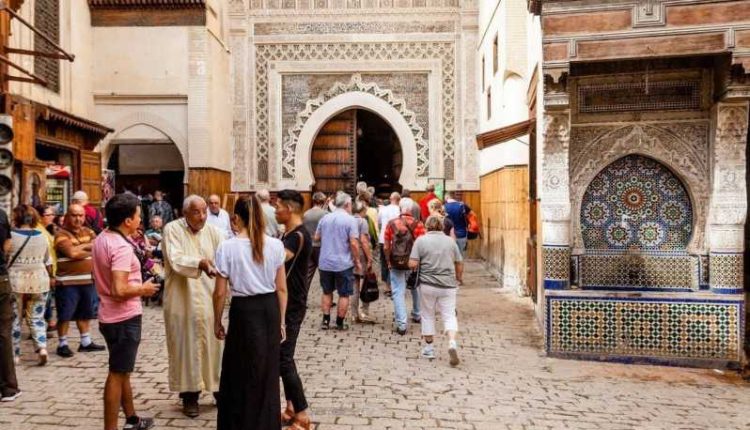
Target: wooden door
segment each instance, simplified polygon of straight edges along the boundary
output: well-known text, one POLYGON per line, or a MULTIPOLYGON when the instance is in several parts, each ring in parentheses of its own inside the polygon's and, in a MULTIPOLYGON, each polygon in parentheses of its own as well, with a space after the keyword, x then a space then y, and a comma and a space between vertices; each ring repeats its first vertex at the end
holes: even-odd
POLYGON ((81 183, 81 189, 87 193, 90 203, 95 206, 99 206, 102 201, 102 176, 101 157, 100 153, 85 150, 81 150, 79 164, 81 171, 80 177, 81 183))
POLYGON ((313 144, 311 159, 313 175, 315 179, 313 191, 320 191, 329 195, 341 190, 351 194, 355 193, 356 179, 356 110, 352 109, 341 113, 331 119, 325 124, 316 137, 313 144))

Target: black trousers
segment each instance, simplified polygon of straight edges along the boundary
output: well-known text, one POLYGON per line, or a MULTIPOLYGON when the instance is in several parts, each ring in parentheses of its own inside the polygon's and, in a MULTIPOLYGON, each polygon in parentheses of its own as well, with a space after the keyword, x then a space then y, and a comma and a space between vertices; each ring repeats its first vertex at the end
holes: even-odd
POLYGON ((280 372, 283 384, 286 399, 292 402, 295 412, 302 412, 308 408, 308 404, 305 396, 302 382, 297 370, 294 358, 298 337, 301 327, 301 320, 304 319, 304 310, 302 318, 298 318, 300 322, 291 322, 287 319, 286 336, 286 340, 281 344, 280 365, 280 372))
POLYGON ((14 360, 12 340, 11 335, 13 318, 12 303, 12 292, 10 282, 7 275, 2 275, 0 278, 0 396, 11 396, 16 394, 19 390, 16 376, 14 360))
POLYGON ((281 323, 276 293, 246 297, 233 297, 229 313, 229 323, 223 356, 218 403, 217 430, 272 430, 281 428, 280 411, 279 363, 280 351, 280 329, 281 323))

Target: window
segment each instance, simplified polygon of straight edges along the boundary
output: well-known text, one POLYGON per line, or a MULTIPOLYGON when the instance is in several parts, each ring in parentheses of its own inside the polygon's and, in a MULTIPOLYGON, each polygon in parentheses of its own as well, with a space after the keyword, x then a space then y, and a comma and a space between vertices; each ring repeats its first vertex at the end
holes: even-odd
MULTIPOLYGON (((60 40, 60 23, 59 0, 36 0, 34 10, 34 26, 57 44, 60 40)), ((34 72, 41 77, 46 80, 48 84, 47 88, 55 92, 60 92, 60 59, 48 58, 40 56, 34 56, 34 72)), ((42 52, 54 52, 54 48, 40 36, 35 34, 34 39, 34 50, 42 52)))
POLYGON ((498 49, 499 51, 498 44, 498 36, 496 35, 493 42, 493 75, 497 73, 498 71, 498 66, 499 62, 498 58, 499 56, 498 49))
POLYGON ((487 89, 486 101, 487 105, 487 120, 491 119, 492 107, 492 100, 491 87, 487 89))

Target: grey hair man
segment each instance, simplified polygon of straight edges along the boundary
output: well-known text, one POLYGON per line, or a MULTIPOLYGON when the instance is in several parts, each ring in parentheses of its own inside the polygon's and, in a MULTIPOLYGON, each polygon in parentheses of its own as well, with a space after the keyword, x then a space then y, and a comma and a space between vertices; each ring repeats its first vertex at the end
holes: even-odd
POLYGON ((162 219, 165 225, 172 221, 174 219, 173 208, 167 201, 163 200, 163 193, 159 190, 154 191, 154 201, 149 207, 149 219, 154 216, 160 216, 162 219))
MULTIPOLYGON (((314 237, 321 219, 329 212, 325 209, 327 198, 325 194, 318 191, 313 194, 312 199, 313 206, 303 214, 303 224, 311 237, 314 237)), ((318 267, 320 255, 320 241, 313 241, 313 246, 311 256, 308 267, 307 276, 307 287, 309 288, 316 271, 318 267)))
POLYGON ((407 189, 403 189, 401 194, 401 198, 400 205, 408 204, 410 208, 412 216, 416 219, 421 219, 421 210, 419 206, 411 197, 411 192, 407 189))
POLYGON ((271 198, 270 193, 267 189, 262 189, 257 191, 256 195, 260 202, 264 213, 266 224, 266 234, 272 237, 276 238, 280 237, 280 231, 279 224, 277 223, 275 214, 276 210, 270 203, 271 198))
POLYGON ((320 219, 315 235, 314 240, 321 243, 319 264, 321 284, 323 291, 321 306, 323 317, 321 329, 326 330, 330 327, 330 314, 334 290, 339 296, 337 311, 336 327, 339 331, 348 329, 345 320, 349 304, 349 297, 353 294, 354 282, 354 271, 361 271, 359 236, 359 229, 355 218, 351 215, 352 209, 352 197, 345 193, 337 193, 334 202, 336 210, 320 219))
POLYGON ((223 237, 222 233, 212 225, 207 224, 207 204, 201 196, 190 195, 183 202, 183 217, 165 226, 162 243, 165 268, 164 317, 169 363, 168 382, 171 391, 179 392, 183 403, 183 413, 190 418, 199 415, 198 399, 201 391, 218 392, 222 344, 214 335, 214 327, 212 297, 215 283, 213 279, 218 272, 212 260, 223 237))
POLYGON ((361 182, 357 182, 356 187, 356 193, 357 195, 367 192, 368 188, 367 183, 363 181, 359 181, 361 182))

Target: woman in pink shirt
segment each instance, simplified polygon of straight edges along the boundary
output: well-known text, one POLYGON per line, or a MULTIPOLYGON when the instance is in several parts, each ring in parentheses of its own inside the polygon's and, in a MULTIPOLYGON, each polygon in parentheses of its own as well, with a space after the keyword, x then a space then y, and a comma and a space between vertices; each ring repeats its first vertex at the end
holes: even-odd
POLYGON ((121 404, 126 418, 124 429, 146 430, 154 426, 153 418, 138 417, 135 412, 130 377, 134 369, 136 357, 141 335, 142 314, 141 297, 154 295, 158 285, 149 280, 144 283, 141 276, 141 250, 128 238, 136 232, 141 223, 141 210, 138 198, 130 194, 118 194, 109 200, 105 208, 109 228, 97 237, 92 250, 94 279, 100 299, 99 312, 100 330, 105 339, 109 352, 109 371, 104 390, 104 412, 105 430, 117 430, 118 415, 121 404))

